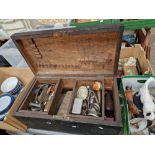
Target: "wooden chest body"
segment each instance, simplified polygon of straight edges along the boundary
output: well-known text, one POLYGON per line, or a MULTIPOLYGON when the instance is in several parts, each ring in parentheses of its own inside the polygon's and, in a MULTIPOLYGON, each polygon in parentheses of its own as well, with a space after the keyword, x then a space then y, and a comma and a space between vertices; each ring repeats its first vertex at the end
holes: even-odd
POLYGON ((31 84, 20 101, 14 113, 14 116, 26 124, 29 128, 33 128, 58 131, 79 134, 119 134, 121 127, 121 114, 116 76, 123 29, 121 25, 114 26, 108 25, 104 26, 92 27, 76 29, 75 28, 69 29, 49 30, 19 33, 12 36, 14 42, 26 60, 35 75, 34 79, 31 82, 31 84), (101 116, 99 117, 76 115, 71 113, 71 111, 78 88, 83 85, 92 85, 96 81, 100 81, 103 87, 102 94, 101 116), (28 108, 29 104, 34 98, 33 92, 36 87, 41 84, 45 84, 52 81, 56 83, 56 91, 46 112, 38 112, 29 111, 28 108), (112 92, 114 109, 114 117, 109 120, 105 115, 105 107, 106 101, 104 97, 105 90, 108 90, 112 92), (58 111, 63 101, 65 95, 64 90, 71 91, 71 95, 67 106, 64 110, 66 111, 65 115, 59 115, 58 111))

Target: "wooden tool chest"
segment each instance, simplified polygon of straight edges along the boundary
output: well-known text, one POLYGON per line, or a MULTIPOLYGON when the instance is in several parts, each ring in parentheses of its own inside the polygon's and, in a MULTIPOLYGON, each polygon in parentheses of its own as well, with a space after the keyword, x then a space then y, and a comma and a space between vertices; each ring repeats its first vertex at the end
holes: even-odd
MULTIPOLYGON (((13 115, 31 128, 58 131, 79 134, 119 134, 122 126, 121 119, 121 114, 118 91, 117 81, 116 77, 121 44, 121 40, 123 31, 123 25, 107 25, 103 26, 65 29, 49 30, 19 33, 12 35, 12 39, 29 65, 35 76, 31 83, 31 84, 21 99, 13 115), (80 87, 92 86, 95 82, 99 82, 102 86, 102 90, 100 92, 100 106, 99 115, 96 117, 89 115, 75 114, 72 112, 74 103, 80 87), (30 110, 30 105, 34 103, 36 90, 41 85, 46 86, 47 82, 49 86, 47 90, 52 88, 52 83, 54 85, 52 98, 48 100, 48 107, 46 101, 44 110, 37 111, 32 108, 30 110), (109 102, 105 96, 106 92, 110 92, 114 111, 112 117, 106 116, 105 108, 109 102)), ((42 95, 36 102, 38 102, 46 96, 42 95)))

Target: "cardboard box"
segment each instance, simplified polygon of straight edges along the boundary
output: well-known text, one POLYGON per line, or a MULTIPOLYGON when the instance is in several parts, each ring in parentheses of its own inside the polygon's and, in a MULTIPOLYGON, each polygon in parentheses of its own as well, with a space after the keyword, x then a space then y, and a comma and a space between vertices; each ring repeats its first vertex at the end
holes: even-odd
MULTIPOLYGON (((33 77, 34 76, 32 72, 29 68, 15 68, 12 67, 8 68, 0 68, 0 84, 7 78, 13 76, 17 77, 23 82, 24 86, 25 86, 23 90, 18 96, 14 102, 8 113, 4 119, 4 120, 0 122, 0 128, 5 130, 14 131, 12 132, 22 131, 26 131, 27 128, 26 125, 25 125, 18 120, 12 116, 14 110, 16 106, 17 106, 20 99, 25 91, 25 90, 29 85, 29 83, 33 77)), ((1 91, 0 93, 2 93, 1 91)))
POLYGON ((144 50, 141 46, 140 44, 135 44, 135 46, 131 47, 126 47, 121 49, 120 58, 121 59, 129 58, 130 57, 134 57, 138 59, 139 63, 141 68, 142 74, 145 74, 146 71, 148 71, 151 73, 149 74, 154 74, 153 70, 150 63, 148 59, 146 59, 146 58, 145 54, 146 55, 144 50))

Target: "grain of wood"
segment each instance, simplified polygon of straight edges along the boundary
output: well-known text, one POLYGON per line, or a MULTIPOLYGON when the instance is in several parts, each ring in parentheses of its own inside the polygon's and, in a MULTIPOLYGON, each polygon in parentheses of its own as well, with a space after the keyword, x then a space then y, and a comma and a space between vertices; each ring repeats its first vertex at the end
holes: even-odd
MULTIPOLYGON (((122 33, 123 33, 123 27, 119 25, 113 26, 113 25, 107 26, 101 26, 85 28, 74 29, 50 30, 30 32, 20 33, 13 35, 12 38, 14 42, 19 49, 21 53, 24 57, 35 75, 34 80, 23 96, 24 100, 23 98, 18 106, 15 111, 14 116, 18 117, 30 127, 34 127, 35 126, 41 128, 54 128, 59 127, 64 129, 64 125, 66 125, 74 122, 81 123, 85 123, 89 124, 93 126, 93 124, 100 125, 105 125, 119 127, 121 126, 120 105, 119 103, 118 88, 115 76, 117 72, 118 61, 120 52, 122 33), (62 90, 64 87, 61 81, 66 79, 69 81, 76 81, 80 80, 88 83, 93 79, 98 81, 100 79, 104 80, 105 84, 108 88, 112 89, 115 102, 114 105, 115 113, 115 117, 113 121, 106 120, 104 117, 104 101, 102 103, 102 117, 97 118, 89 116, 74 116, 68 113, 67 117, 60 120, 55 120, 56 116, 57 112, 59 97, 61 96, 62 90), (40 83, 41 79, 45 82, 54 78, 60 80, 52 105, 48 114, 34 113, 26 112, 26 110, 21 111, 22 106, 28 104, 32 97, 31 93, 35 86, 35 82, 40 83), (34 55, 37 50, 42 57, 39 59, 34 55), (57 125, 52 126, 53 122, 57 125), (61 121, 63 125, 58 122, 61 121), (104 75, 107 78, 103 78, 104 75)), ((72 85, 73 90, 72 101, 74 98, 76 89, 73 84, 67 82, 67 84, 72 85)), ((70 106, 74 102, 70 102, 70 106)), ((102 101, 104 99, 102 96, 102 101)))

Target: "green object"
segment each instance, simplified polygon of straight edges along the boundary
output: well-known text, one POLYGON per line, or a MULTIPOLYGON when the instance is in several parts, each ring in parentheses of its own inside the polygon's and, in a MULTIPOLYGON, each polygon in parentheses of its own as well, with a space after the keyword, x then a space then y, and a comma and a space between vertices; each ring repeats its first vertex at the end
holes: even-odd
POLYGON ((145 83, 147 81, 145 80, 137 80, 137 82, 141 83, 145 83))
POLYGON ((123 129, 122 130, 124 135, 129 135, 130 134, 128 120, 128 114, 127 116, 128 112, 128 106, 127 105, 125 96, 122 83, 121 79, 118 79, 118 85, 119 91, 120 103, 123 108, 122 113, 121 112, 122 119, 123 129))
MULTIPOLYGON (((120 94, 121 98, 120 96, 120 101, 123 106, 122 116, 123 130, 123 134, 128 135, 130 135, 129 121, 128 112, 127 99, 126 101, 125 93, 123 87, 123 83, 121 79, 121 82, 119 84, 119 90, 120 94)), ((138 78, 140 80, 137 80, 137 82, 144 83, 144 80, 145 82, 148 78, 152 77, 155 77, 155 76, 148 75, 145 75, 141 76, 126 76, 122 77, 122 79, 127 78, 132 79, 136 78, 134 79, 138 78)))
POLYGON ((150 28, 155 27, 155 19, 146 19, 134 20, 124 21, 120 21, 120 19, 107 19, 105 20, 100 20, 81 23, 77 23, 76 20, 72 20, 71 22, 71 26, 81 27, 86 26, 94 26, 102 24, 123 24, 124 26, 124 30, 133 30, 145 28, 150 28))

